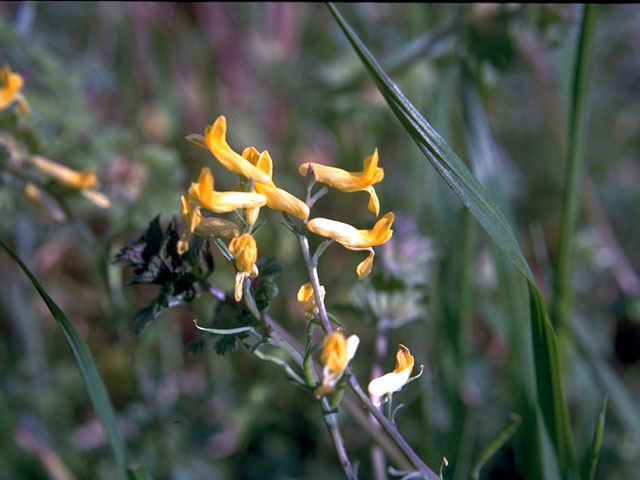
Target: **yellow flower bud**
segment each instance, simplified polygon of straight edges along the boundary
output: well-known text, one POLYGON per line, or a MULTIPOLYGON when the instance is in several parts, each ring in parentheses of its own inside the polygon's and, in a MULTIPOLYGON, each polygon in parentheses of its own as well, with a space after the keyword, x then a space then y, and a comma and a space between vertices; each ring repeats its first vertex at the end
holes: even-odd
POLYGON ((352 335, 346 339, 341 332, 335 331, 327 335, 324 339, 320 356, 320 360, 324 365, 321 385, 315 390, 314 395, 318 398, 331 392, 337 383, 342 377, 345 370, 348 364, 355 354, 359 344, 359 337, 352 335))
MULTIPOLYGON (((313 318, 313 313, 318 307, 316 302, 315 297, 314 291, 311 283, 307 283, 301 286, 297 294, 297 298, 298 302, 304 311, 307 318, 313 318)), ((323 300, 325 296, 325 288, 322 286, 320 286, 320 295, 323 300)))
POLYGON ((11 67, 6 63, 0 71, 0 111, 9 108, 16 100, 18 103, 18 113, 23 114, 28 113, 29 108, 25 98, 20 92, 23 85, 23 79, 21 75, 12 71, 11 67))
POLYGON ((238 237, 232 239, 229 245, 229 250, 234 257, 237 272, 235 280, 234 296, 235 300, 239 302, 242 298, 243 294, 243 283, 246 278, 255 278, 259 272, 255 264, 258 254, 257 249, 257 245, 254 238, 251 234, 246 233, 238 237))

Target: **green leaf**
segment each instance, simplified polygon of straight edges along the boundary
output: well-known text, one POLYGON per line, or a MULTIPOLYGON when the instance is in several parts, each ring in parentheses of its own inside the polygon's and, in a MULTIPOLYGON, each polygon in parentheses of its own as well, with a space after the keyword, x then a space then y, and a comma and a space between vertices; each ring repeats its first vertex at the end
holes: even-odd
POLYGON ((533 283, 528 280, 528 286, 530 299, 531 327, 535 362, 538 397, 538 402, 548 431, 555 449, 559 464, 564 478, 569 479, 577 478, 577 463, 569 417, 565 404, 556 336, 547 314, 543 298, 533 283))
POLYGON ((116 476, 122 480, 126 479, 126 450, 117 426, 116 419, 109 395, 96 367, 88 347, 73 325, 47 293, 29 269, 21 260, 1 239, 0 244, 25 273, 44 301, 52 314, 64 336, 74 356, 79 368, 89 396, 103 427, 114 457, 116 465, 116 476))
POLYGON ((588 466, 588 471, 584 478, 590 480, 594 480, 603 441, 605 420, 605 414, 606 412, 608 395, 605 395, 598 417, 590 451, 588 466))
POLYGON ((520 425, 521 421, 520 417, 516 417, 509 426, 502 431, 498 435, 482 452, 479 459, 472 470, 471 475, 472 479, 477 480, 480 478, 480 472, 485 463, 496 454, 499 449, 510 439, 517 430, 520 425))
POLYGON ((588 92, 589 67, 593 53, 596 5, 591 4, 583 6, 582 22, 575 63, 571 104, 570 133, 564 190, 561 232, 558 248, 558 254, 555 266, 553 289, 554 294, 551 306, 551 318, 555 327, 563 327, 560 331, 563 335, 567 333, 567 322, 570 315, 573 293, 572 285, 575 226, 577 219, 580 190, 580 181, 584 156, 582 152, 586 127, 586 107, 588 92))
POLYGON ((329 8, 365 66, 385 99, 398 119, 402 124, 425 156, 436 169, 489 235, 530 282, 536 282, 523 255, 507 220, 477 180, 444 140, 422 116, 385 72, 357 35, 344 19, 333 4, 329 3, 329 8))
POLYGON ((328 6, 392 110, 423 153, 498 246, 527 280, 530 298, 531 324, 540 408, 555 449, 559 464, 565 478, 577 477, 577 466, 568 413, 564 400, 556 337, 547 315, 544 302, 537 288, 531 271, 519 247, 508 221, 474 176, 443 139, 424 118, 389 77, 332 3, 328 6))

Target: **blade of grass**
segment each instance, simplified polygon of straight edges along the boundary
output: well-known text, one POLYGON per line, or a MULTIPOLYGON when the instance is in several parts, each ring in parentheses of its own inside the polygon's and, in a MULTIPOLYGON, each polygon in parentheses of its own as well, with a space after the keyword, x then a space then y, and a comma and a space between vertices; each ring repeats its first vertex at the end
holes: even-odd
MULTIPOLYGON (((523 420, 520 426, 517 441, 526 446, 519 457, 521 470, 527 472, 530 478, 543 478, 543 468, 558 467, 542 454, 543 450, 537 442, 548 442, 547 438, 538 430, 540 411, 536 406, 536 374, 533 355, 530 329, 521 327, 527 322, 528 300, 520 275, 516 269, 494 245, 492 251, 498 280, 499 306, 504 319, 503 323, 504 333, 510 340, 512 360, 512 374, 518 385, 519 392, 518 401, 514 406, 520 414, 523 420), (523 319, 519 323, 513 319, 523 319)), ((501 186, 498 174, 501 170, 496 161, 498 157, 497 150, 481 101, 471 77, 465 73, 463 77, 463 113, 465 128, 466 149, 474 172, 508 218, 512 221, 512 215, 501 186)))
POLYGON ((576 53, 572 91, 569 130, 569 145, 564 193, 561 230, 553 286, 554 293, 550 311, 553 324, 557 330, 562 343, 568 331, 567 322, 571 310, 572 298, 572 282, 574 242, 574 237, 579 199, 580 179, 583 161, 583 148, 586 123, 586 106, 588 94, 588 82, 593 51, 596 10, 596 4, 584 5, 578 47, 576 53))
POLYGON ((126 450, 118 429, 115 415, 110 398, 93 360, 87 345, 74 327, 64 314, 43 288, 33 274, 17 255, 6 245, 4 241, 0 240, 0 245, 19 266, 27 276, 46 304, 67 341, 77 363, 90 398, 103 427, 115 460, 117 478, 123 480, 127 479, 126 468, 126 450))
POLYGON ((563 478, 576 478, 578 474, 577 464, 568 413, 565 405, 559 366, 557 340, 547 315, 546 308, 529 267, 523 255, 507 220, 477 180, 438 133, 434 130, 389 77, 333 4, 329 3, 329 8, 392 110, 423 153, 500 248, 527 279, 530 299, 531 325, 538 391, 538 399, 545 422, 554 446, 563 478))
POLYGON ((506 219, 474 176, 448 145, 446 141, 436 132, 389 77, 332 3, 328 3, 329 8, 365 66, 383 96, 399 120, 416 143, 418 147, 450 186, 454 192, 467 207, 489 235, 526 277, 534 283, 534 278, 506 219))
POLYGON ((496 437, 482 452, 471 473, 471 478, 475 480, 479 480, 480 476, 480 472, 485 463, 496 454, 499 449, 510 439, 517 430, 521 422, 520 416, 513 419, 511 424, 501 432, 496 437))
POLYGON ((583 477, 589 480, 595 480, 595 475, 603 441, 606 407, 607 409, 607 401, 608 395, 605 395, 597 420, 591 447, 590 454, 588 461, 588 467, 587 474, 583 477))
POLYGON ((563 394, 560 363, 556 336, 547 314, 543 298, 534 283, 527 281, 530 300, 531 326, 536 372, 538 402, 548 431, 554 446, 563 478, 570 479, 578 477, 577 462, 569 418, 563 394))

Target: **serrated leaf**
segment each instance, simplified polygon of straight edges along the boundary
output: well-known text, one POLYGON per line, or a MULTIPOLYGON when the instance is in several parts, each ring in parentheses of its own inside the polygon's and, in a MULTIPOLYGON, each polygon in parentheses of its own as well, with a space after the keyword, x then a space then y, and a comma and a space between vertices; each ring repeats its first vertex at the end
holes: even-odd
POLYGON ((273 299, 278 295, 279 291, 277 284, 268 278, 263 278, 259 280, 254 292, 254 297, 258 310, 261 311, 265 310, 273 299))

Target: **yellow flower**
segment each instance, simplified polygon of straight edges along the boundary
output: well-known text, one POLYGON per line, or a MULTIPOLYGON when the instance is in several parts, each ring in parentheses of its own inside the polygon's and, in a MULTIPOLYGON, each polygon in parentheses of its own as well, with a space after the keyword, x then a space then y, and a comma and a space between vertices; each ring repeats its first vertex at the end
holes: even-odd
POLYGON ((315 163, 304 163, 299 168, 299 173, 304 176, 312 168, 316 181, 323 183, 333 188, 346 192, 367 191, 370 196, 368 207, 369 210, 377 215, 379 214, 379 201, 373 185, 383 180, 384 176, 384 170, 378 166, 378 152, 376 147, 373 154, 365 158, 362 172, 349 172, 342 169, 315 163))
POLYGON ((396 366, 393 372, 388 373, 380 377, 374 379, 369 383, 368 388, 369 393, 373 396, 380 397, 386 394, 392 393, 401 389, 406 384, 410 377, 414 366, 414 358, 410 353, 409 349, 400 343, 396 356, 396 366))
POLYGON ((350 360, 354 357, 360 341, 356 335, 352 335, 345 339, 344 335, 341 332, 335 331, 324 337, 320 359, 324 365, 321 385, 314 392, 315 397, 319 398, 331 392, 337 383, 341 378, 350 360))
POLYGON ((97 178, 93 170, 87 170, 77 171, 39 155, 35 155, 31 157, 31 161, 35 168, 44 174, 49 176, 59 183, 71 189, 79 190, 81 194, 101 208, 106 208, 111 204, 108 198, 94 188, 97 184, 97 178))
POLYGON ((29 182, 24 186, 24 193, 27 200, 33 205, 46 217, 54 221, 62 221, 66 219, 66 215, 61 209, 54 205, 47 202, 43 192, 35 185, 29 182))
POLYGON ((242 156, 267 175, 270 180, 266 183, 254 183, 255 191, 265 196, 267 200, 267 205, 269 208, 286 212, 302 220, 306 220, 309 215, 309 209, 306 204, 285 190, 276 187, 272 179, 273 163, 269 154, 266 150, 261 153, 254 147, 249 147, 244 150, 242 156))
POLYGON ((200 236, 210 236, 226 238, 236 237, 240 234, 240 230, 236 224, 230 221, 224 219, 213 217, 203 217, 201 211, 201 207, 194 202, 186 193, 181 196, 181 215, 188 228, 177 243, 177 250, 182 256, 189 248, 189 240, 192 234, 196 234, 200 236))
MULTIPOLYGON (((302 309, 305 311, 305 318, 312 319, 314 315, 314 311, 318 308, 315 298, 314 290, 311 283, 307 283, 301 286, 297 294, 297 300, 302 309)), ((325 288, 322 286, 320 286, 320 296, 324 301, 325 293, 325 288)))
POLYGON ((23 85, 23 77, 17 73, 14 73, 9 65, 6 63, 0 71, 0 111, 9 108, 14 101, 18 101, 18 113, 24 114, 28 113, 29 108, 25 98, 20 92, 23 85))
POLYGON ((390 212, 379 219, 371 230, 359 230, 348 224, 324 218, 314 218, 307 223, 307 228, 314 233, 325 237, 332 238, 343 246, 348 249, 357 251, 366 250, 370 252, 368 257, 358 265, 356 271, 360 280, 366 277, 371 272, 373 259, 375 254, 372 247, 386 243, 391 237, 393 233, 391 226, 394 220, 394 214, 390 212))
POLYGON ((205 131, 205 141, 207 146, 216 159, 227 169, 251 179, 258 183, 269 183, 270 179, 265 173, 257 168, 240 155, 231 149, 226 140, 226 134, 227 126, 225 117, 220 115, 213 124, 207 127, 205 131))
POLYGON ((243 283, 246 278, 254 278, 258 276, 259 272, 255 263, 257 259, 257 246, 254 237, 250 234, 246 233, 238 237, 232 239, 229 245, 229 250, 234 257, 237 272, 235 280, 234 297, 237 302, 241 301, 243 294, 243 283))
POLYGON ((188 192, 191 197, 202 207, 217 213, 227 213, 237 209, 258 207, 266 204, 266 198, 261 194, 249 192, 218 192, 214 190, 214 179, 210 169, 204 166, 201 171, 198 182, 192 182, 188 192))

